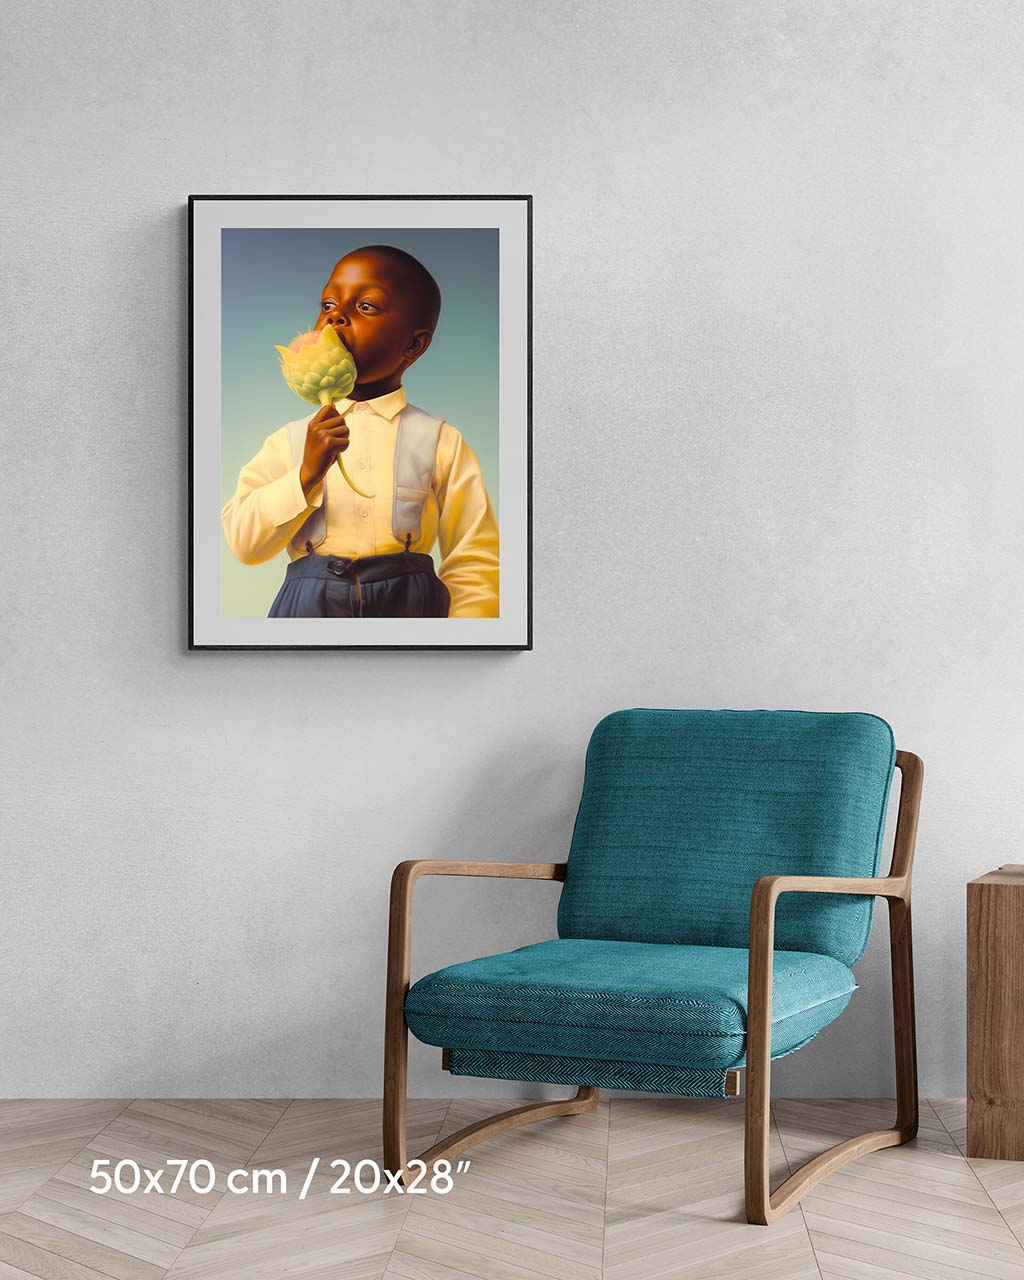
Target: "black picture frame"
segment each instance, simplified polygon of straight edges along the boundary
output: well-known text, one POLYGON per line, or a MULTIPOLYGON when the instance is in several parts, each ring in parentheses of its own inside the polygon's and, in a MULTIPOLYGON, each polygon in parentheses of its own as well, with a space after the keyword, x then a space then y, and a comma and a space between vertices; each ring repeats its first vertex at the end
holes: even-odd
POLYGON ((533 194, 508 194, 403 194, 189 194, 188 199, 188 514, 188 648, 189 652, 242 651, 298 651, 321 650, 358 651, 532 651, 533 645, 533 194), (368 202, 413 201, 450 202, 525 202, 526 222, 525 267, 526 276, 525 361, 525 638, 522 643, 408 644, 283 644, 199 643, 196 638, 195 595, 195 418, 195 218, 197 204, 212 202, 301 202, 320 201, 368 202))

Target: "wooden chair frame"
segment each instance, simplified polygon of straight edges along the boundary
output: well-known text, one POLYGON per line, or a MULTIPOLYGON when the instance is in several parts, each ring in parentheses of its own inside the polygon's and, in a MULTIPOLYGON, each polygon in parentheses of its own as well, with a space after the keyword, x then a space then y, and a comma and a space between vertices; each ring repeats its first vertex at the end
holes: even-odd
POLYGON ((807 1191, 835 1171, 868 1152, 905 1143, 916 1137, 919 1117, 911 917, 911 879, 923 777, 923 763, 915 754, 899 751, 895 760, 903 778, 889 875, 882 878, 856 878, 781 876, 763 877, 756 882, 752 895, 749 958, 744 1161, 746 1215, 749 1222, 766 1226, 788 1212, 807 1191), (783 892, 841 893, 884 897, 888 902, 895 1048, 896 1118, 892 1128, 864 1133, 829 1148, 796 1170, 772 1194, 769 1184, 770 1091, 770 1054, 775 905, 783 892))
MULTIPOLYGON (((924 766, 915 754, 899 751, 895 758, 902 782, 890 874, 881 878, 855 877, 771 876, 758 879, 752 892, 749 958, 744 1167, 746 1217, 750 1223, 766 1225, 787 1213, 805 1193, 830 1174, 863 1154, 912 1140, 918 1129, 918 1095, 910 899, 912 870, 924 766), (771 1193, 769 1180, 771 1024, 775 905, 783 892, 814 892, 882 896, 889 908, 896 1070, 897 1112, 894 1128, 866 1133, 840 1143, 810 1160, 771 1193)), ((384 1166, 395 1175, 408 1166, 407 1127, 408 1030, 403 1008, 410 985, 413 887, 423 874, 564 881, 567 864, 412 860, 398 865, 391 881, 385 1027, 383 1121, 384 1166)), ((435 1143, 418 1158, 428 1165, 441 1158, 454 1158, 474 1145, 532 1121, 595 1110, 600 1093, 596 1087, 581 1086, 570 1100, 531 1103, 478 1121, 435 1143)), ((740 1071, 727 1074, 726 1095, 738 1093, 740 1071)))
MULTIPOLYGON (((408 1166, 406 1130, 408 1037, 404 1006, 410 983, 410 969, 413 887, 421 875, 471 876, 555 881, 564 882, 567 864, 431 861, 405 861, 395 869, 391 884, 385 1028, 383 1123, 384 1167, 394 1175, 408 1166)), ((499 1114, 466 1127, 434 1144, 419 1157, 429 1166, 433 1160, 456 1157, 471 1146, 535 1120, 595 1110, 599 1094, 598 1088, 580 1087, 574 1098, 562 1101, 534 1103, 499 1114)))

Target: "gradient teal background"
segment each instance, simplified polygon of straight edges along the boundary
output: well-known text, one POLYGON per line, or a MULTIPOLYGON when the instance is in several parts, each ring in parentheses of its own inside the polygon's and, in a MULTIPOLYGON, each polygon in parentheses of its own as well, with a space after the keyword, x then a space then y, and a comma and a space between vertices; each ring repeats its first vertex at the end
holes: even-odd
MULTIPOLYGON (((289 390, 281 376, 275 344, 285 345, 298 333, 312 327, 318 315, 321 292, 337 259, 364 245, 382 243, 398 246, 418 258, 436 278, 442 293, 441 316, 430 348, 407 372, 403 383, 409 401, 447 420, 463 434, 480 461, 491 500, 499 514, 499 233, 497 228, 376 229, 223 228, 222 233, 222 503, 233 495, 241 467, 257 453, 267 435, 287 422, 317 412, 289 390)), ((243 565, 236 560, 221 536, 221 596, 223 616, 264 618, 285 575, 286 553, 260 566, 243 565)))

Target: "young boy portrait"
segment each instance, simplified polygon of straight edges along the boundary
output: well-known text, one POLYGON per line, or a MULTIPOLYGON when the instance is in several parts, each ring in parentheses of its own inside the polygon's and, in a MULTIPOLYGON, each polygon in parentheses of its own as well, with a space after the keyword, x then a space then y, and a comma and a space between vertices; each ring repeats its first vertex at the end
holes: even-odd
POLYGON ((347 397, 277 428, 241 469, 234 493, 221 509, 221 522, 230 552, 245 565, 260 565, 285 551, 290 561, 268 617, 494 618, 499 616, 499 528, 478 458, 458 428, 409 402, 403 384, 404 373, 429 350, 441 311, 442 295, 435 278, 414 255, 388 244, 374 244, 351 251, 336 263, 323 289, 313 333, 330 326, 354 359, 357 381, 347 397), (351 486, 336 463, 342 453, 351 486), (437 568, 431 552, 436 545, 440 556, 437 568))

